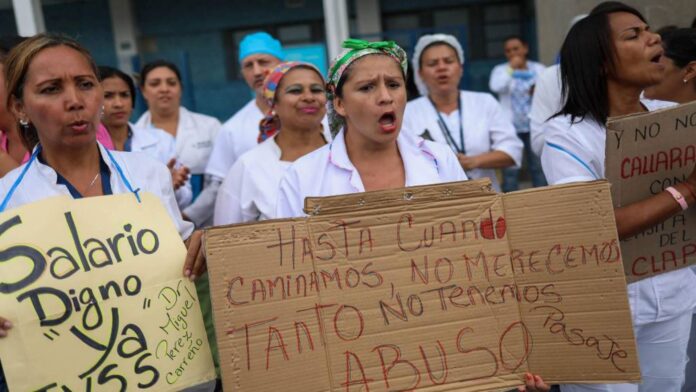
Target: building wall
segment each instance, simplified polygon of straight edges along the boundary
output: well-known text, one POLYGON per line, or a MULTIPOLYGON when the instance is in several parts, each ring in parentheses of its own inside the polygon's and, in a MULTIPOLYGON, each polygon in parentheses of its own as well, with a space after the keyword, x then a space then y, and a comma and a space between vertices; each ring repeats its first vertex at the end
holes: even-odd
MULTIPOLYGON (((585 14, 602 1, 598 0, 535 0, 536 4, 537 35, 538 39, 540 59, 547 64, 554 62, 573 17, 579 14, 585 14)), ((673 24, 683 27, 688 27, 696 16, 696 6, 694 0, 622 0, 627 4, 637 8, 647 19, 653 30, 656 30, 663 26, 673 24)))

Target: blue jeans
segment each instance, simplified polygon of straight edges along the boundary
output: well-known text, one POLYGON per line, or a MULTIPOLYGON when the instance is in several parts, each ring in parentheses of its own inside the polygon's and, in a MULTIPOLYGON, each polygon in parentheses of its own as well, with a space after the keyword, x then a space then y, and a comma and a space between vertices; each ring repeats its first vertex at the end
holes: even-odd
MULTIPOLYGON (((516 134, 522 141, 524 145, 523 158, 526 162, 526 169, 531 176, 533 187, 547 186, 547 182, 543 173, 539 157, 534 154, 531 149, 530 132, 516 134)), ((502 170, 503 174, 502 192, 508 192, 519 190, 518 178, 520 169, 516 168, 506 168, 502 170)))

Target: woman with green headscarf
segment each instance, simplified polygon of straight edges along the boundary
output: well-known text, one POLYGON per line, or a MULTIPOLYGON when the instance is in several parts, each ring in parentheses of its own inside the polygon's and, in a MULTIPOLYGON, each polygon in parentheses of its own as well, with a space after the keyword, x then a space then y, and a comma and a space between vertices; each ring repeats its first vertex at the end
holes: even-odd
MULTIPOLYGON (((329 71, 327 89, 329 97, 328 112, 331 131, 335 135, 332 142, 296 160, 281 181, 276 218, 282 218, 303 216, 304 198, 315 196, 327 196, 466 180, 466 175, 452 150, 446 145, 424 140, 407 132, 400 133, 406 102, 405 76, 407 72, 406 53, 392 41, 371 43, 366 41, 350 39, 342 44, 346 50, 335 59, 329 71)), ((546 392, 550 389, 539 376, 526 374, 525 385, 518 390, 532 392, 546 392)))
POLYGON ((466 176, 453 153, 447 146, 431 142, 400 132, 406 103, 405 77, 407 70, 407 60, 405 52, 392 41, 372 43, 358 40, 347 40, 342 46, 346 49, 334 61, 329 71, 327 89, 329 96, 328 111, 330 127, 335 137, 331 143, 297 160, 288 170, 281 183, 277 209, 277 217, 303 216, 303 204, 306 196, 325 196, 464 180, 466 176))

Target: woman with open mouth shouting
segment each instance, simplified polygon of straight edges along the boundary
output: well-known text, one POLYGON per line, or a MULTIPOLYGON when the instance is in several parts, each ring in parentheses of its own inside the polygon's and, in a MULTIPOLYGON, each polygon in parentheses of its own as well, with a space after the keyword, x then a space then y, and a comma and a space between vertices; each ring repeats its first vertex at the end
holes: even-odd
POLYGON ((279 64, 266 77, 263 89, 263 96, 270 109, 259 125, 260 131, 259 140, 260 144, 242 155, 234 164, 226 176, 218 192, 215 206, 214 225, 230 224, 269 219, 275 215, 279 183, 288 167, 297 159, 327 143, 322 122, 326 113, 326 100, 325 83, 320 71, 309 63, 291 61, 279 64))
MULTIPOLYGON (((305 198, 311 196, 327 196, 466 180, 466 175, 452 150, 446 145, 424 140, 401 130, 406 101, 405 76, 407 72, 406 53, 392 41, 371 43, 366 41, 350 39, 342 44, 346 50, 335 59, 329 71, 327 87, 329 95, 329 121, 334 138, 331 143, 297 160, 287 171, 281 182, 276 217, 281 218, 304 216, 303 207, 305 198)), ((525 389, 530 392, 549 391, 548 387, 539 376, 527 375, 525 389)))
POLYGON ((350 39, 342 44, 346 50, 335 59, 329 71, 327 87, 329 96, 329 121, 334 140, 329 144, 297 160, 288 170, 281 183, 277 208, 277 217, 290 217, 303 216, 303 205, 305 197, 335 195, 461 180, 467 179, 454 154, 444 145, 437 144, 400 132, 406 103, 405 77, 407 70, 406 53, 393 42, 370 42, 350 39))

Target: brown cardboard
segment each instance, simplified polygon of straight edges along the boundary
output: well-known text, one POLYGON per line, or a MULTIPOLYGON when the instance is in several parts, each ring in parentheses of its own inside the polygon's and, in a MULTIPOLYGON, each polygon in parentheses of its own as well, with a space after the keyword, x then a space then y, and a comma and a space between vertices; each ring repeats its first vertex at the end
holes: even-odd
POLYGON ((492 192, 487 181, 464 182, 305 200, 309 218, 212 228, 206 232, 206 248, 224 388, 233 390, 346 391, 426 390, 431 391, 472 391, 499 390, 520 385, 525 372, 539 373, 549 382, 639 382, 640 375, 607 182, 561 186, 502 195, 492 192), (260 281, 256 281, 256 298, 252 301, 253 279, 263 280, 267 297, 263 302, 260 281), (311 290, 314 273, 320 290, 311 290), (300 275, 307 277, 307 294, 303 287, 300 275), (271 299, 268 279, 275 282, 271 299), (281 280, 287 295, 282 299, 281 280))
MULTIPOLYGON (((607 125, 606 154, 606 178, 611 182, 614 207, 620 207, 642 200, 662 192, 664 188, 685 180, 694 168, 696 161, 696 102, 658 111, 610 119, 607 125)), ((631 282, 696 264, 696 209, 691 208, 644 232, 621 242, 627 281, 631 282)))

